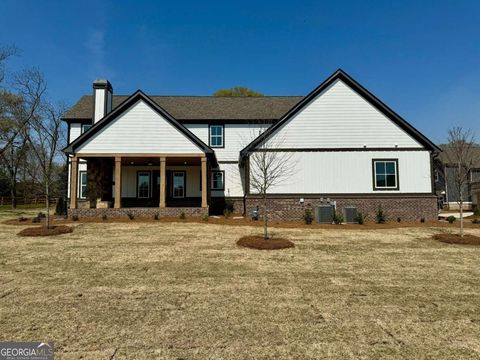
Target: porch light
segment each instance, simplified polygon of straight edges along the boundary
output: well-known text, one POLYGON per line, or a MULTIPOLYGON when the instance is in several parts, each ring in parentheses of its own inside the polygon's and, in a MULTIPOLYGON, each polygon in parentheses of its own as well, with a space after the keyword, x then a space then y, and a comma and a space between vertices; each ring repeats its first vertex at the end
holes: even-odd
POLYGON ((187 165, 187 162, 185 160, 184 165, 187 165))
POLYGON ((135 163, 132 161, 131 160, 130 165, 133 165, 135 163))

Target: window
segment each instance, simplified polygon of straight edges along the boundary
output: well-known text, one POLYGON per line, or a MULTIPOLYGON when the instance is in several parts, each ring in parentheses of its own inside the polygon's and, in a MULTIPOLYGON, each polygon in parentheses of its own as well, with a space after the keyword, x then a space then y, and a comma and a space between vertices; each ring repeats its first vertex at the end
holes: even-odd
POLYGON ((85 171, 80 171, 79 174, 80 182, 79 180, 80 185, 79 190, 79 197, 82 199, 86 199, 87 191, 87 172, 85 171))
POLYGON ((213 171, 211 175, 211 189, 214 190, 224 190, 224 171, 213 171))
POLYGON ((137 173, 137 186, 138 198, 149 198, 150 196, 150 172, 146 171, 141 171, 137 173))
POLYGON ((172 194, 173 198, 184 198, 185 196, 185 175, 186 175, 185 171, 174 171, 172 174, 173 179, 172 183, 173 185, 172 194))
POLYGON ((374 182, 374 190, 399 190, 398 177, 398 159, 381 159, 375 160, 374 158, 373 162, 374 182))
POLYGON ((209 129, 210 133, 209 140, 209 145, 212 147, 224 147, 224 126, 222 125, 211 125, 209 129))
POLYGON ((81 132, 82 134, 86 132, 86 131, 92 127, 92 125, 90 124, 82 124, 81 128, 81 132))

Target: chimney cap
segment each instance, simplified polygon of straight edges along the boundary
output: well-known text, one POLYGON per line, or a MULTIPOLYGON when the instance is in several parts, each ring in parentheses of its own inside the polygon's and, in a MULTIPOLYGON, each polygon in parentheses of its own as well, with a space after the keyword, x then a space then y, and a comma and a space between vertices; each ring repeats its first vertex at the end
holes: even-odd
POLYGON ((106 89, 112 91, 113 89, 111 84, 108 80, 104 79, 97 79, 93 81, 93 88, 96 89, 106 89))

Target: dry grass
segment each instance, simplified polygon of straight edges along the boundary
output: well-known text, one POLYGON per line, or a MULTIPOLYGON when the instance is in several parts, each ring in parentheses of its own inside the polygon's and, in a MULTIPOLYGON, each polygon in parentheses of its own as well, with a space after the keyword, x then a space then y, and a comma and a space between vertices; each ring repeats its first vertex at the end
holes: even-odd
MULTIPOLYGON (((429 239, 435 232, 446 230, 422 227, 378 230, 294 229, 272 229, 273 235, 290 239, 295 243, 295 248, 271 252, 242 248, 234 244, 240 236, 260 234, 261 229, 255 227, 184 223, 76 223, 74 233, 48 238, 17 237, 19 226, 0 225, 0 340, 53 340, 57 348, 56 359, 110 359, 115 352, 114 359, 175 359, 328 358, 352 359, 357 358, 480 358, 480 248, 447 244, 429 239)), ((480 229, 467 229, 468 233, 480 235, 480 229)))

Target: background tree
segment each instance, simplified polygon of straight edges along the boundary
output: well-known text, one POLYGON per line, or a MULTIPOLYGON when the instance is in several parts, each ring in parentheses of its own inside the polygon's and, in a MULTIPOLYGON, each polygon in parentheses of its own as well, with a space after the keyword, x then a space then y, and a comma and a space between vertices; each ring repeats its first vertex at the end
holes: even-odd
POLYGON ((239 96, 248 97, 255 97, 264 96, 264 94, 255 91, 241 86, 236 86, 238 87, 233 87, 229 89, 221 89, 215 92, 213 95, 219 97, 228 97, 232 96, 235 97, 239 96))
POLYGON ((452 166, 451 172, 452 170, 453 183, 459 196, 457 201, 459 206, 460 214, 460 234, 462 238, 464 235, 464 227, 463 206, 465 193, 469 185, 471 173, 474 163, 475 150, 478 146, 475 142, 475 134, 470 130, 463 129, 462 127, 454 127, 448 131, 448 151, 445 152, 446 161, 448 165, 452 166))
POLYGON ((293 153, 279 151, 283 142, 280 138, 272 138, 261 142, 249 156, 250 187, 261 196, 262 201, 264 229, 263 234, 265 240, 269 238, 268 227, 268 200, 267 198, 269 190, 278 185, 283 183, 293 175, 295 171, 295 165, 292 161, 293 153))

